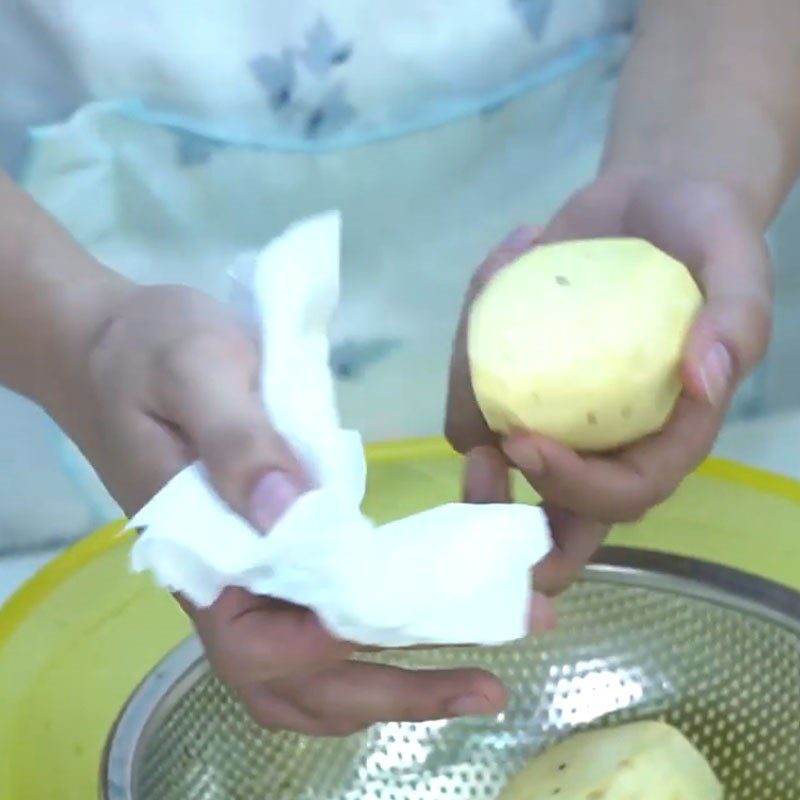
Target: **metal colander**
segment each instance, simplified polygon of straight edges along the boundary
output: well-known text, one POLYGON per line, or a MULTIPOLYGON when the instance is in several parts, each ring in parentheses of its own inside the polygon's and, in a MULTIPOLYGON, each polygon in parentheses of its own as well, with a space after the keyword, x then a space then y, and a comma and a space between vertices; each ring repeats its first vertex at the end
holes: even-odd
POLYGON ((504 680, 512 698, 506 713, 489 720, 382 724, 346 740, 314 739, 259 730, 209 672, 194 640, 180 647, 144 682, 128 704, 111 735, 103 767, 101 796, 106 800, 358 800, 493 800, 509 775, 539 750, 579 728, 657 717, 678 726, 704 753, 725 787, 727 800, 800 800, 800 595, 749 576, 694 561, 633 551, 607 550, 581 583, 560 598, 560 629, 547 636, 496 649, 453 649, 408 652, 380 660, 407 666, 483 666, 504 680))

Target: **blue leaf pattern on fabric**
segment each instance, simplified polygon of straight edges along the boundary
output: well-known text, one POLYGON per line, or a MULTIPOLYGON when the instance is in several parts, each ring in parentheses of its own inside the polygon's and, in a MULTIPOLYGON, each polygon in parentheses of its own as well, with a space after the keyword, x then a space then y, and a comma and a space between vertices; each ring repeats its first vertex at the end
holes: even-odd
POLYGON ((331 351, 330 362, 331 370, 339 380, 356 380, 361 377, 368 367, 384 359, 402 343, 399 339, 376 338, 369 340, 346 340, 333 346, 331 351))
POLYGON ((338 132, 353 120, 356 115, 356 110, 346 99, 344 87, 338 83, 329 90, 317 108, 310 113, 307 119, 305 129, 306 134, 310 139, 338 132))
POLYGON ((307 32, 303 47, 298 51, 286 48, 279 57, 264 53, 249 61, 251 72, 266 92, 268 104, 279 117, 293 127, 299 123, 303 134, 311 140, 338 132, 356 117, 356 109, 347 101, 344 84, 331 82, 331 71, 338 65, 345 63, 352 54, 352 46, 337 38, 327 20, 320 18, 307 32), (303 98, 298 88, 298 70, 303 84, 312 75, 322 93, 320 101, 318 93, 313 101, 303 98))
POLYGON ((512 7, 516 13, 520 15, 529 31, 537 41, 541 39, 543 35, 553 7, 553 0, 511 0, 512 7))
POLYGON ((329 24, 325 19, 321 18, 309 32, 306 38, 306 46, 302 56, 304 62, 311 72, 319 76, 325 75, 333 66, 343 63, 350 57, 352 50, 351 46, 337 40, 329 24))
POLYGON ((295 55, 289 50, 285 50, 278 58, 264 53, 251 60, 249 66, 255 78, 265 90, 270 106, 277 111, 290 104, 295 83, 296 77, 295 55))
POLYGON ((608 4, 606 14, 609 30, 625 34, 630 34, 634 29, 639 8, 641 4, 641 0, 607 0, 608 4))

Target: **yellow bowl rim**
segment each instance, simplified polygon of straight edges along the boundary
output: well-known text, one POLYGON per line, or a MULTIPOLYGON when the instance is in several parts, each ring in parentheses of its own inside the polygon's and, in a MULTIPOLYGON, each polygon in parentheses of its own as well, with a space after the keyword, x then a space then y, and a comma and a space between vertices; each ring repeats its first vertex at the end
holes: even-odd
MULTIPOLYGON (((107 551, 134 536, 133 531, 125 531, 121 520, 99 528, 65 550, 48 563, 16 591, 0 610, 0 653, 16 630, 48 595, 87 564, 107 551)), ((800 483, 791 478, 725 459, 710 458, 697 469, 698 474, 729 481, 758 491, 777 495, 800 505, 800 483)), ((400 440, 367 445, 367 456, 370 464, 398 463, 421 459, 447 459, 457 455, 442 438, 400 440)))

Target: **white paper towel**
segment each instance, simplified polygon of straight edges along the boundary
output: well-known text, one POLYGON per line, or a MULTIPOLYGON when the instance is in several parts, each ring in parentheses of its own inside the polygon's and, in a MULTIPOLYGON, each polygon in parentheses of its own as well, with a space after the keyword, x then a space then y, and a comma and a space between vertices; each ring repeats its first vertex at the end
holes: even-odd
POLYGON ((145 530, 133 548, 132 566, 135 571, 151 570, 157 582, 203 606, 211 604, 225 587, 234 585, 311 608, 333 634, 356 643, 389 647, 419 644, 497 644, 525 636, 530 595, 530 569, 550 551, 551 539, 543 511, 527 505, 447 505, 376 528, 360 511, 366 480, 364 449, 359 433, 340 428, 330 367, 327 327, 338 301, 341 217, 332 211, 294 225, 258 255, 252 275, 252 294, 262 333, 262 397, 270 419, 307 468, 317 488, 303 495, 267 535, 261 535, 216 496, 198 463, 177 475, 129 524, 145 530))

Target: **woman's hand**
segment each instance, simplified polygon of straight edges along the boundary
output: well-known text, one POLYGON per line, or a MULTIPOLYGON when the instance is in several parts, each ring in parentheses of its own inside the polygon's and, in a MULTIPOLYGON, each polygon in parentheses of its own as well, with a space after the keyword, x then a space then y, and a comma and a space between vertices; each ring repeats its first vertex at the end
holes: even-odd
MULTIPOLYGON (((183 287, 128 288, 122 297, 117 286, 114 311, 64 373, 71 377, 57 414, 127 512, 136 510, 189 461, 202 459, 220 496, 265 534, 302 491, 309 489, 309 479, 289 448, 271 428, 259 398, 257 350, 225 308, 203 294, 183 287)), ((327 634, 311 611, 231 587, 209 608, 199 609, 181 601, 196 626, 214 670, 238 694, 255 720, 264 726, 316 735, 344 735, 383 720, 423 720, 468 715, 491 715, 503 709, 506 695, 499 680, 477 669, 415 671, 353 661, 356 648, 327 634)), ((548 602, 539 597, 532 610, 533 624, 550 625, 548 602)))
POLYGON ((641 172, 605 175, 573 197, 543 231, 521 227, 482 264, 468 294, 454 348, 446 426, 448 437, 455 448, 467 455, 466 495, 472 501, 490 502, 508 499, 508 466, 518 467, 543 499, 551 517, 557 547, 551 558, 540 566, 538 588, 556 592, 576 578, 613 523, 637 520, 651 507, 663 501, 710 452, 737 386, 764 356, 769 338, 772 306, 770 261, 762 229, 736 195, 723 185, 695 179, 641 172), (646 239, 689 266, 705 295, 705 305, 688 336, 682 364, 684 391, 664 431, 613 454, 584 456, 534 432, 499 440, 488 430, 478 408, 470 384, 466 350, 466 323, 471 304, 490 276, 530 247, 549 242, 596 237, 636 237, 646 239))

